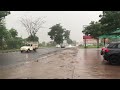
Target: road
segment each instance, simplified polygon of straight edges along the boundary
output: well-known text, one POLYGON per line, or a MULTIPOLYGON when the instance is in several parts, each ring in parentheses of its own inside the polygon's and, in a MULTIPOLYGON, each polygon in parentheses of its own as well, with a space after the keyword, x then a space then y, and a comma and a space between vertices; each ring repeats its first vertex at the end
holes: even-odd
POLYGON ((9 65, 18 64, 18 63, 32 60, 36 60, 37 58, 41 57, 41 55, 55 51, 61 50, 61 48, 40 48, 42 49, 37 49, 37 52, 32 52, 28 53, 24 52, 25 53, 18 52, 14 52, 4 53, 0 53, 0 66, 5 66, 9 65))
POLYGON ((55 53, 49 57, 41 58, 39 58, 37 62, 35 62, 27 63, 21 66, 13 68, 4 69, 0 69, 0 78, 3 79, 120 79, 120 65, 111 65, 107 62, 103 60, 103 58, 100 54, 100 49, 80 49, 75 48, 71 49, 63 50, 60 52, 55 53))

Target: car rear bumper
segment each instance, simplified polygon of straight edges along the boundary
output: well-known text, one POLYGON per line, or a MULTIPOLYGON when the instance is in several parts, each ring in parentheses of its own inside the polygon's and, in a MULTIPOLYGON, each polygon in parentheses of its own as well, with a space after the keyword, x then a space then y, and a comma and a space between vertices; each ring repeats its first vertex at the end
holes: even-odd
POLYGON ((108 60, 107 61, 109 60, 109 55, 105 54, 103 56, 104 60, 108 60))

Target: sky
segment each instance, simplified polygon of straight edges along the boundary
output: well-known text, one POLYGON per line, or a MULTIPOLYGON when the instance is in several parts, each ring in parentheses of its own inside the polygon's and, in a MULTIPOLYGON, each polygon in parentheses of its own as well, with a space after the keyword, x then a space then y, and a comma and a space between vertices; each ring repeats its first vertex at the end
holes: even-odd
POLYGON ((18 36, 22 37, 23 38, 27 38, 28 36, 28 34, 26 30, 22 25, 20 21, 22 17, 26 17, 31 18, 32 16, 33 20, 35 18, 42 17, 46 17, 43 19, 47 22, 42 26, 45 28, 40 28, 38 32, 37 33, 38 38, 39 36, 39 41, 41 42, 45 41, 46 42, 52 41, 51 40, 47 33, 51 30, 49 28, 56 24, 61 23, 61 26, 62 24, 63 28, 67 28, 66 29, 71 31, 70 36, 70 37, 72 40, 76 40, 77 42, 82 43, 83 41, 83 32, 82 34, 83 26, 86 25, 90 25, 88 24, 92 21, 98 21, 100 19, 99 16, 101 13, 102 15, 102 11, 11 11, 11 14, 6 17, 5 22, 6 20, 6 25, 7 29, 9 29, 13 28, 17 30, 18 32, 18 36))

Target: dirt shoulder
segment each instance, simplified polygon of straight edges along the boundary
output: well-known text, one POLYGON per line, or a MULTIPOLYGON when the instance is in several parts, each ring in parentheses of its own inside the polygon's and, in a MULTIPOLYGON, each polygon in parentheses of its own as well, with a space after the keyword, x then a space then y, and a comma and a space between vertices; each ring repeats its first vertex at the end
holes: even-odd
POLYGON ((33 62, 26 63, 25 65, 17 67, 6 69, 0 70, 1 74, 0 72, 0 78, 3 79, 1 78, 10 79, 70 79, 74 78, 74 68, 75 70, 74 64, 76 61, 76 57, 78 50, 78 48, 74 48, 70 49, 64 50, 60 52, 56 52, 51 54, 48 56, 43 57, 38 59, 37 61, 33 62))

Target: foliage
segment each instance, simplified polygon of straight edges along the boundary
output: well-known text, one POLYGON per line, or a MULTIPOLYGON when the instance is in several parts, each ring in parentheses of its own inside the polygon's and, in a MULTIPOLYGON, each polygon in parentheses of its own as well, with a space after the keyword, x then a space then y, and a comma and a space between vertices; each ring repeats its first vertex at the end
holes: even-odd
POLYGON ((102 32, 105 34, 112 34, 110 33, 114 31, 118 28, 120 28, 120 11, 103 11, 103 15, 100 15, 101 19, 98 21, 102 24, 103 28, 102 26, 102 32))
POLYGON ((9 31, 11 35, 12 38, 15 38, 18 34, 18 33, 15 29, 11 28, 9 31))
POLYGON ((25 40, 30 41, 39 41, 39 38, 35 35, 33 35, 35 36, 31 35, 25 40))
POLYGON ((101 27, 102 29, 102 25, 98 22, 91 21, 90 25, 86 27, 85 28, 82 32, 86 35, 90 35, 95 38, 97 38, 101 35, 103 34, 101 27))
POLYGON ((54 39, 54 43, 55 41, 58 45, 59 44, 63 43, 64 40, 69 39, 70 31, 63 28, 60 24, 57 24, 55 25, 50 28, 52 30, 48 32, 48 34, 53 41, 54 39))

